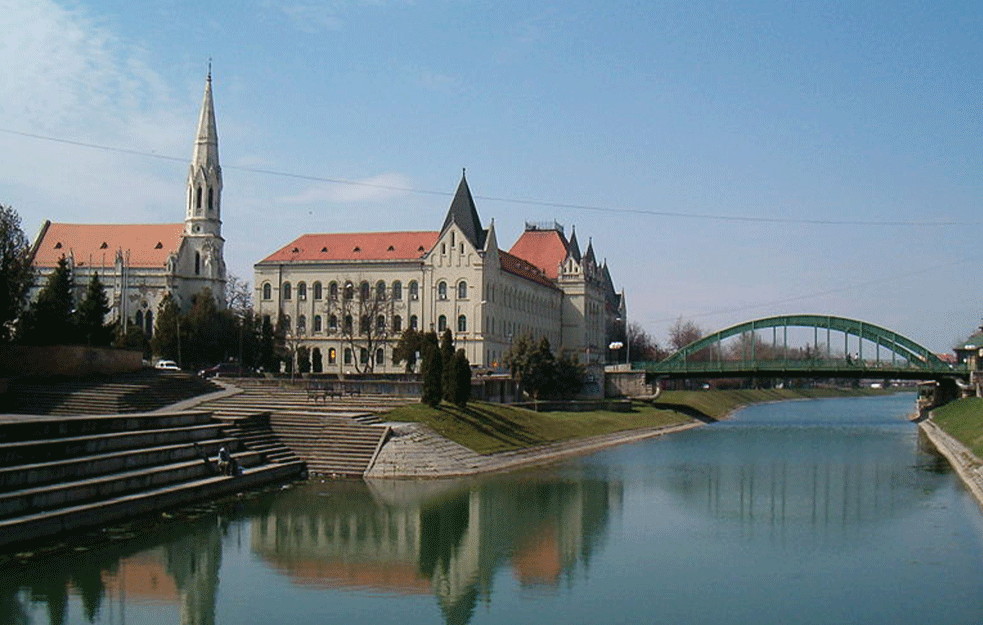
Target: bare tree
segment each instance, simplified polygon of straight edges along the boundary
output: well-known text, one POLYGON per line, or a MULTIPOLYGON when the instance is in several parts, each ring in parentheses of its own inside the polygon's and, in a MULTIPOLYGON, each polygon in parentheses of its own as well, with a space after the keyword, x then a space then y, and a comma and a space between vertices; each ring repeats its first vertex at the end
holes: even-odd
POLYGON ((376 356, 378 350, 400 335, 402 331, 401 317, 397 317, 397 303, 390 289, 380 280, 373 285, 363 279, 342 279, 338 290, 328 294, 324 306, 328 321, 328 331, 340 335, 345 346, 351 350, 353 366, 358 373, 372 373, 377 364, 382 364, 376 356))
POLYGON ((239 319, 245 317, 247 311, 252 310, 252 296, 249 282, 240 278, 237 275, 229 273, 227 278, 225 290, 226 307, 239 319))
POLYGON ((703 337, 703 330, 693 322, 689 320, 685 320, 680 316, 669 330, 669 343, 673 350, 677 351, 689 344, 703 337))

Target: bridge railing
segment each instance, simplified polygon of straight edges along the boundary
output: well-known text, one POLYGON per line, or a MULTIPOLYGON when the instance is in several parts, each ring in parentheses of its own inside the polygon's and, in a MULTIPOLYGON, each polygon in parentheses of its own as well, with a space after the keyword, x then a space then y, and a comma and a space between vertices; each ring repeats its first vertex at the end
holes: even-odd
POLYGON ((694 361, 671 361, 634 363, 635 367, 651 371, 668 372, 725 372, 743 373, 763 371, 815 372, 819 375, 826 373, 834 373, 847 371, 856 372, 860 371, 869 372, 873 375, 893 372, 958 373, 963 371, 964 367, 959 366, 955 367, 944 363, 927 363, 862 361, 854 359, 819 359, 815 360, 792 360, 752 361, 748 360, 694 361))

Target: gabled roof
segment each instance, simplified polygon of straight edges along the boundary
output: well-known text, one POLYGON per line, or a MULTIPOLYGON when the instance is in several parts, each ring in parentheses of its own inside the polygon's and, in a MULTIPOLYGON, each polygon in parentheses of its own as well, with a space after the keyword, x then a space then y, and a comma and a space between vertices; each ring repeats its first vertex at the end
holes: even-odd
POLYGON ((482 250, 484 246, 485 232, 482 227, 465 175, 462 172, 462 177, 443 224, 439 233, 445 233, 452 223, 457 225, 475 249, 482 250))
POLYGON ((509 253, 527 261, 538 268, 549 278, 556 279, 559 274, 559 267, 567 257, 568 251, 568 245, 562 233, 555 229, 542 230, 526 229, 509 251, 509 253))
POLYGON ((537 267, 525 260, 505 251, 499 251, 499 257, 500 265, 502 270, 517 276, 554 289, 557 289, 556 285, 537 267))
POLYGON ((37 267, 55 267, 62 256, 71 256, 77 266, 113 267, 118 249, 129 254, 127 264, 132 267, 162 268, 166 266, 168 256, 180 248, 184 224, 73 224, 47 222, 35 244, 33 264, 37 267))
POLYGON ((263 259, 259 264, 300 261, 357 261, 408 260, 420 258, 432 249, 440 233, 432 231, 405 232, 332 233, 326 234, 305 234, 263 259))

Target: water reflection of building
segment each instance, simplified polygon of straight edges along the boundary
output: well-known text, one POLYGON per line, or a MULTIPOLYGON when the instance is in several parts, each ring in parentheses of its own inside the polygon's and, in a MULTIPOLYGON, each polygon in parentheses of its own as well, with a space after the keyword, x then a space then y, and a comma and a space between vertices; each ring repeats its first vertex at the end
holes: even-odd
POLYGON ((575 571, 578 562, 586 562, 607 525, 612 506, 620 506, 621 484, 598 481, 555 481, 534 479, 477 485, 457 484, 361 484, 332 485, 321 493, 314 487, 302 488, 278 499, 268 513, 253 520, 252 548, 298 584, 399 593, 434 593, 448 623, 468 623, 479 598, 490 599, 494 572, 502 566, 510 566, 522 584, 556 584, 575 571))
POLYGON ((129 540, 119 548, 96 548, 80 551, 13 574, 0 575, 0 623, 29 623, 30 603, 46 603, 50 625, 60 625, 65 622, 71 595, 77 596, 87 621, 95 622, 102 611, 110 612, 103 620, 125 622, 128 602, 135 601, 174 605, 179 611, 181 625, 212 625, 215 620, 215 603, 221 559, 221 528, 216 522, 216 517, 208 516, 199 522, 168 525, 129 540))

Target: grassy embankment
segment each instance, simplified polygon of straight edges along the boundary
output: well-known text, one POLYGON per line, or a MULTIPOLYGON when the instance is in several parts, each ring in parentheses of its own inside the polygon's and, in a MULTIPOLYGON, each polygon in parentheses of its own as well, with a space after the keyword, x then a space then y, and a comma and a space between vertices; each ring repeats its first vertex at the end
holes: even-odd
POLYGON ((536 412, 521 408, 491 403, 473 402, 463 409, 446 403, 435 409, 422 404, 413 404, 395 409, 384 416, 386 420, 423 423, 443 436, 482 454, 490 454, 521 449, 543 444, 637 429, 663 427, 684 424, 695 420, 710 421, 721 419, 737 408, 754 403, 807 398, 877 395, 884 391, 820 389, 800 390, 784 389, 780 390, 715 391, 668 391, 663 393, 655 406, 635 403, 631 412, 594 411, 588 412, 536 412))
POLYGON ((979 458, 983 458, 983 398, 967 398, 952 402, 933 411, 933 422, 950 435, 958 440, 971 450, 979 458))

